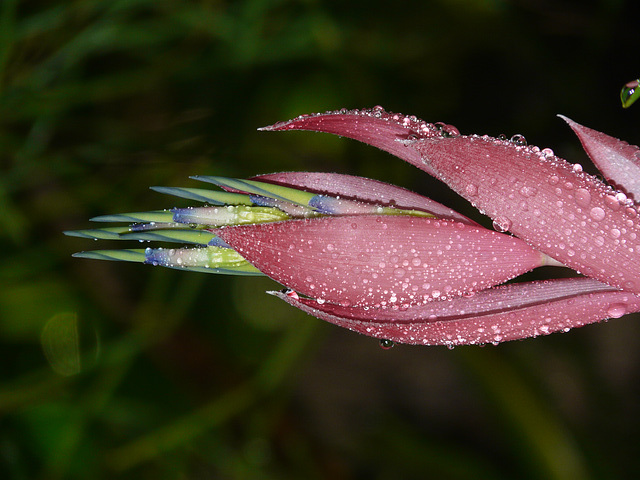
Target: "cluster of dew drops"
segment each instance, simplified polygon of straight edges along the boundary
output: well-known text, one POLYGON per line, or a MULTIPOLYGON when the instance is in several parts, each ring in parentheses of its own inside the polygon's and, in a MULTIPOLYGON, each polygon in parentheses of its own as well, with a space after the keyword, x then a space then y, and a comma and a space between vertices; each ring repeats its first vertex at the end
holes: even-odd
MULTIPOLYGON (((411 141, 438 136, 442 138, 450 138, 460 136, 459 130, 455 127, 442 122, 430 123, 423 121, 413 115, 406 115, 388 112, 382 106, 376 106, 370 109, 344 109, 300 116, 299 119, 316 116, 333 115, 349 115, 374 117, 385 121, 392 122, 407 128, 412 132, 407 135, 406 140, 411 141)), ((521 134, 509 136, 502 134, 496 138, 486 135, 473 135, 472 137, 495 141, 511 146, 515 146, 519 150, 526 150, 530 153, 538 156, 541 160, 550 161, 556 161, 557 157, 551 148, 540 148, 536 146, 529 146, 525 136, 521 134)), ((629 216, 634 217, 638 214, 638 205, 622 191, 616 189, 605 183, 601 177, 596 177, 602 185, 609 205, 613 208, 618 207, 626 207, 629 216)), ((511 220, 499 217, 493 220, 493 228, 497 231, 503 233, 509 231, 511 227, 511 220)), ((590 200, 587 190, 577 190, 576 195, 576 202, 586 207, 590 200)), ((608 311, 610 318, 618 318, 625 313, 624 308, 617 304, 608 311)), ((594 207, 589 215, 596 221, 604 218, 604 211, 599 207, 594 207)), ((382 349, 386 350, 390 349, 395 345, 394 341, 387 339, 380 339, 379 344, 382 349)), ((575 173, 581 176, 588 175, 584 172, 581 164, 576 163, 571 166, 575 173)), ((472 198, 477 193, 477 185, 469 184, 466 189, 466 193, 472 198)), ((548 183, 558 182, 557 177, 551 176, 548 183)), ((453 348, 454 344, 449 344, 448 348, 453 348)))
POLYGON ((460 136, 460 132, 455 126, 440 122, 431 123, 423 121, 414 115, 406 115, 398 113, 388 112, 381 105, 377 105, 370 109, 349 109, 343 108, 339 110, 329 111, 317 113, 301 115, 296 118, 298 120, 309 118, 326 116, 331 115, 351 115, 361 117, 372 117, 386 121, 395 123, 409 129, 412 133, 408 134, 406 140, 416 140, 422 138, 438 136, 447 138, 460 136))

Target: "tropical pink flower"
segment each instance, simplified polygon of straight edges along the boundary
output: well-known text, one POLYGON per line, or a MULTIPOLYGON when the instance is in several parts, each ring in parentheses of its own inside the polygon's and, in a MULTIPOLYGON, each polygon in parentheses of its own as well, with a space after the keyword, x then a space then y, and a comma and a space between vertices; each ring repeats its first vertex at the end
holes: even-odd
POLYGON ((132 226, 68 232, 83 237, 170 241, 197 244, 189 248, 158 248, 80 252, 81 257, 134 261, 207 272, 242 274, 265 274, 288 288, 272 294, 312 315, 364 334, 401 343, 450 345, 492 343, 551 333, 640 310, 640 231, 634 199, 640 186, 634 180, 640 161, 638 148, 565 119, 578 135, 588 153, 611 183, 627 191, 617 190, 554 155, 551 150, 528 146, 521 135, 508 140, 475 135, 463 136, 451 125, 433 124, 377 108, 367 110, 341 111, 302 116, 261 129, 266 131, 311 130, 347 136, 381 148, 435 176, 493 219, 495 230, 487 230, 466 217, 421 195, 379 181, 337 174, 293 172, 259 176, 249 180, 196 177, 222 187, 221 192, 192 188, 155 187, 158 191, 209 203, 215 206, 104 216, 93 220, 136 222, 132 226), (542 265, 565 265, 586 277, 498 285, 542 265))

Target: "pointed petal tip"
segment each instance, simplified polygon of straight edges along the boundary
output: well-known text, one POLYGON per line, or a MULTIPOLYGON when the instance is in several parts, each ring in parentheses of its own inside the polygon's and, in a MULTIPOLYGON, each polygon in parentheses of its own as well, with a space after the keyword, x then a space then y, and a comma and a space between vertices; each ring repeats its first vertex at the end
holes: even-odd
POLYGON ((580 124, 562 115, 557 115, 569 125, 580 141, 585 151, 607 180, 615 186, 622 189, 625 193, 634 197, 637 201, 640 197, 640 149, 636 146, 612 136, 580 124))
POLYGON ((411 146, 397 140, 433 138, 442 138, 461 135, 455 127, 440 122, 434 123, 428 123, 414 116, 409 116, 397 113, 389 112, 379 105, 369 109, 340 110, 302 115, 287 121, 280 122, 258 129, 262 131, 275 131, 302 130, 329 133, 357 140, 385 151, 435 176, 435 172, 427 165, 421 161, 420 156, 411 146))

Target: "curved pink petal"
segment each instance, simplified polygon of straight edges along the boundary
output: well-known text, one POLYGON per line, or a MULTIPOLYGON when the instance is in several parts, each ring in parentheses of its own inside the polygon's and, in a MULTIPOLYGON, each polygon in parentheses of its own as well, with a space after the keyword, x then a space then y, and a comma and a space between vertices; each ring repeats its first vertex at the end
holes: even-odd
MULTIPOLYGON (((420 157, 416 152, 404 145, 402 141, 410 139, 438 137, 445 135, 459 135, 458 130, 453 126, 442 124, 433 124, 425 122, 413 116, 409 116, 387 112, 381 106, 377 106, 372 109, 352 110, 343 109, 336 111, 306 115, 302 115, 294 119, 258 129, 264 131, 307 130, 336 134, 358 140, 386 151, 416 166, 421 164, 420 157)), ((431 173, 426 166, 425 171, 431 173)))
POLYGON ((612 189, 593 177, 547 151, 485 136, 461 136, 453 138, 433 140, 429 139, 419 140, 413 145, 423 158, 448 186, 467 199, 482 212, 490 216, 501 230, 508 230, 548 255, 586 275, 631 292, 640 293, 640 227, 637 216, 638 212, 619 200, 612 189))
POLYGON ((300 188, 307 191, 358 200, 384 206, 392 206, 405 209, 415 209, 431 213, 439 218, 455 220, 468 224, 477 225, 474 221, 442 204, 406 189, 387 183, 363 177, 333 173, 307 172, 282 172, 271 174, 261 175, 251 178, 259 181, 300 188))
POLYGON ((427 345, 461 345, 495 343, 538 336, 582 326, 608 318, 617 318, 628 313, 640 311, 640 297, 626 292, 620 291, 594 280, 585 278, 567 279, 513 284, 497 287, 479 292, 471 297, 459 297, 407 308, 366 309, 319 303, 315 300, 301 297, 293 293, 269 292, 311 315, 329 322, 372 337, 392 340, 399 343, 427 345))
POLYGON ((223 228, 216 232, 219 236, 262 272, 282 284, 306 295, 330 302, 361 306, 367 305, 418 304, 441 297, 448 297, 479 290, 501 283, 544 263, 544 255, 515 238, 482 228, 449 221, 403 216, 372 216, 329 217, 223 228))
POLYGON ((562 115, 557 115, 566 121, 579 138, 586 152, 608 181, 624 190, 636 200, 640 200, 640 148, 634 145, 581 125, 562 115))

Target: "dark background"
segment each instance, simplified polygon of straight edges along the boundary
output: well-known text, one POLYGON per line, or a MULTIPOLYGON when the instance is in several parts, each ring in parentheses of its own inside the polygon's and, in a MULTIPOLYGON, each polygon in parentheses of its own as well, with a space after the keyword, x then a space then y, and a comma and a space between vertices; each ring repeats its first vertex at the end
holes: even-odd
POLYGON ((377 150, 346 139, 311 133, 259 133, 255 128, 304 113, 381 105, 390 110, 456 125, 463 133, 523 135, 531 142, 593 170, 572 133, 554 114, 562 113, 585 125, 638 144, 640 104, 623 111, 618 98, 621 85, 640 76, 639 12, 636 1, 451 1, 397 2, 294 0, 192 1, 134 0, 0 1, 0 474, 1 478, 268 479, 522 478, 527 479, 633 478, 638 475, 640 372, 640 330, 635 315, 549 337, 485 347, 397 347, 383 351, 375 340, 334 327, 299 312, 263 292, 278 286, 266 279, 205 275, 139 265, 70 258, 74 251, 117 246, 62 236, 61 230, 89 227, 90 216, 187 204, 148 190, 151 185, 199 186, 188 175, 248 176, 282 170, 335 171, 372 177, 411 188, 480 219, 467 204, 425 174, 377 150))

